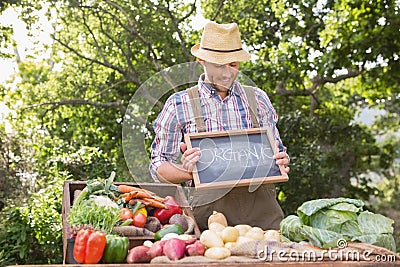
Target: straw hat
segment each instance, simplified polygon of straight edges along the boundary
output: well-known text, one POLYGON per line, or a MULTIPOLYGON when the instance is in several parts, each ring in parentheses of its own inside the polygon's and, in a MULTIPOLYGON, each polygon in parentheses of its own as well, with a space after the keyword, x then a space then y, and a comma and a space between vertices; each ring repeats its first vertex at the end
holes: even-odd
POLYGON ((243 50, 239 30, 236 23, 224 24, 220 24, 210 21, 205 25, 200 44, 194 45, 191 49, 191 54, 206 61, 218 64, 227 64, 233 62, 240 62, 250 60, 250 55, 247 51, 243 50))

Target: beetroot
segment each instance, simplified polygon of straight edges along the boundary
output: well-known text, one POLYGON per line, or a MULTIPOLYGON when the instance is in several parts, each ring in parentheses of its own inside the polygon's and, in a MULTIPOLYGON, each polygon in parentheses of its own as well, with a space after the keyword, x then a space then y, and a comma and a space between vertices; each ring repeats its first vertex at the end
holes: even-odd
POLYGON ((186 244, 185 241, 182 240, 177 238, 173 238, 166 241, 165 242, 163 248, 164 255, 165 255, 171 260, 177 260, 183 258, 185 254, 185 248, 186 244))
POLYGON ((205 252, 205 248, 203 244, 198 240, 194 242, 194 243, 186 245, 185 252, 186 255, 191 256, 203 256, 205 252))
POLYGON ((185 233, 188 229, 188 223, 184 215, 182 214, 174 214, 169 220, 169 224, 177 224, 181 225, 182 228, 185 233))

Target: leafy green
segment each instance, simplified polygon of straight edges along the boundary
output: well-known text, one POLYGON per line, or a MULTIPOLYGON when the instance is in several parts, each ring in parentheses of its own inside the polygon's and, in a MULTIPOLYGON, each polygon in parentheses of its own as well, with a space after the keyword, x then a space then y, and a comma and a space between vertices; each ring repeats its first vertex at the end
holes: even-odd
POLYGON ((101 230, 108 234, 112 232, 113 227, 116 225, 120 218, 120 209, 116 207, 104 206, 95 205, 95 201, 91 198, 88 199, 80 202, 73 205, 70 210, 67 220, 70 226, 90 225, 96 229, 101 230))
POLYGON ((394 221, 384 216, 379 214, 375 214, 368 211, 365 211, 360 213, 357 219, 360 228, 363 233, 368 234, 384 234, 388 233, 392 234, 393 233, 393 229, 392 225, 394 221))
POLYGON ((390 249, 392 251, 396 251, 396 247, 393 235, 393 226, 394 221, 382 215, 363 210, 363 202, 359 200, 346 198, 337 198, 335 199, 322 199, 312 200, 304 203, 298 208, 297 212, 298 216, 291 215, 282 220, 280 227, 282 235, 293 241, 308 241, 315 246, 326 248, 335 247, 340 239, 344 239, 348 241, 357 241, 372 244, 390 249))
POLYGON ((110 177, 106 179, 102 180, 98 179, 92 179, 88 180, 85 187, 81 192, 77 198, 75 199, 75 203, 79 203, 84 200, 88 198, 92 195, 106 195, 112 199, 116 198, 115 197, 115 193, 119 193, 117 188, 113 183, 115 177, 115 173, 116 172, 112 171, 110 177))

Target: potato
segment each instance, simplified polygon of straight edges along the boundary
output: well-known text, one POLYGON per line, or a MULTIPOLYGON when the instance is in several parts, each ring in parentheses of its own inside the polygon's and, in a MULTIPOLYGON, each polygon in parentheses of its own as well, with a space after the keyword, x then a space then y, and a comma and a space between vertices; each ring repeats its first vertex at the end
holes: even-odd
POLYGON ((134 263, 149 263, 151 260, 151 258, 148 252, 150 248, 146 246, 142 245, 140 246, 134 247, 129 251, 126 259, 127 263, 131 264, 134 263))
POLYGON ((252 238, 250 239, 257 240, 264 240, 264 231, 259 227, 253 227, 247 231, 245 235, 245 237, 252 238))
POLYGON ((224 245, 225 248, 231 249, 235 247, 236 246, 236 242, 226 242, 224 245))
POLYGON ((204 246, 208 248, 215 247, 222 247, 224 246, 224 242, 223 241, 218 234, 210 230, 204 230, 200 236, 200 241, 204 246))
POLYGON ((277 230, 267 230, 266 232, 265 230, 264 236, 264 240, 275 241, 281 242, 282 241, 281 239, 281 235, 279 231, 277 230))
POLYGON ((158 256, 160 256, 164 255, 163 253, 163 249, 164 243, 167 241, 156 241, 150 248, 148 252, 147 253, 150 257, 152 259, 158 256))
POLYGON ((213 247, 206 250, 204 256, 208 258, 219 260, 221 260, 231 256, 231 253, 229 249, 224 247, 213 247))
POLYGON ((229 242, 236 242, 236 241, 239 236, 239 230, 231 226, 227 226, 221 231, 220 235, 224 243, 229 242))
POLYGON ((188 245, 186 245, 185 252, 186 255, 191 256, 203 256, 205 252, 205 248, 203 244, 198 240, 193 243, 188 245))
POLYGON ((164 243, 163 250, 164 255, 165 255, 171 260, 178 260, 184 257, 185 253, 185 249, 186 245, 185 241, 182 240, 177 238, 173 238, 168 240, 164 243))
POLYGON ((250 225, 241 224, 233 226, 239 231, 239 235, 242 236, 244 236, 248 230, 250 230, 252 227, 250 225))
POLYGON ((216 222, 212 222, 214 223, 210 223, 209 228, 209 230, 214 231, 212 232, 218 233, 222 231, 222 230, 226 227, 221 224, 216 222))

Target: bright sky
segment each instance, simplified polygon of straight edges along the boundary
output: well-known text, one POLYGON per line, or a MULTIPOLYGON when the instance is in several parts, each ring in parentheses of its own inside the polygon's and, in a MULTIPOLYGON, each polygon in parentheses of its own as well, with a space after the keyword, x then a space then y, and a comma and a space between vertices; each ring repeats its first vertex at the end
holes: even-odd
MULTIPOLYGON (((32 28, 35 28, 31 31, 32 37, 28 37, 28 33, 25 23, 18 19, 18 13, 17 9, 7 8, 0 16, 0 25, 7 26, 12 26, 14 33, 12 38, 16 43, 18 52, 22 60, 25 60, 27 56, 35 56, 32 60, 39 61, 50 56, 50 50, 43 47, 48 44, 51 44, 52 40, 49 34, 52 30, 51 24, 44 15, 45 10, 38 12, 39 22, 32 28), (34 55, 35 50, 39 55, 34 55)), ((0 58, 0 83, 5 82, 11 74, 15 74, 17 70, 17 66, 15 62, 15 57, 10 59, 4 59, 0 58)), ((3 52, 14 54, 14 48, 9 46, 8 50, 3 50, 3 52)))
MULTIPOLYGON (((52 43, 49 33, 51 32, 51 25, 45 17, 44 15, 44 11, 37 14, 40 16, 39 23, 35 26, 35 30, 32 31, 32 37, 28 37, 28 33, 25 23, 18 19, 18 13, 16 9, 9 8, 0 15, 0 25, 5 26, 11 26, 14 32, 12 38, 16 42, 19 55, 21 60, 25 60, 28 56, 33 56, 35 51, 38 53, 32 60, 39 61, 44 58, 48 58, 50 54, 50 50, 44 48, 44 45, 52 43)), ((14 57, 6 59, 0 57, 0 84, 4 83, 11 77, 9 76, 17 73, 17 69, 16 58, 14 57)), ((10 111, 7 106, 6 103, 0 102, 0 123, 5 125, 6 128, 6 132, 11 132, 12 130, 10 125, 5 118, 10 111)), ((15 55, 14 49, 12 46, 7 49, 2 49, 2 52, 15 55)))

